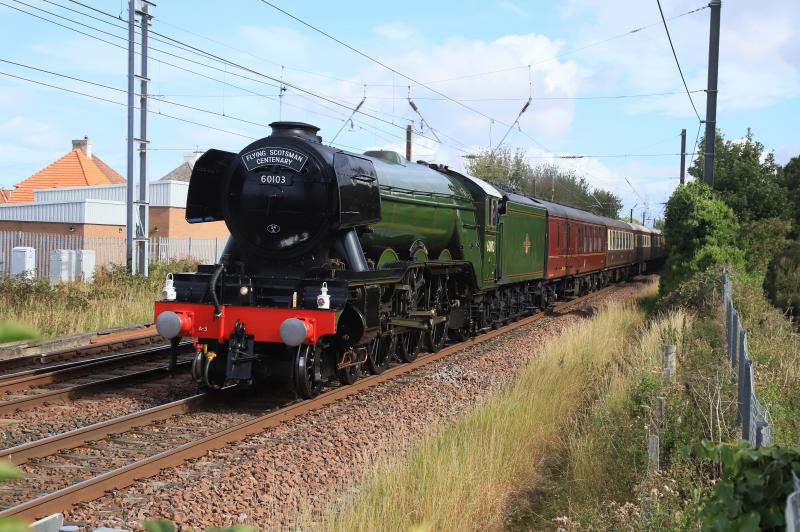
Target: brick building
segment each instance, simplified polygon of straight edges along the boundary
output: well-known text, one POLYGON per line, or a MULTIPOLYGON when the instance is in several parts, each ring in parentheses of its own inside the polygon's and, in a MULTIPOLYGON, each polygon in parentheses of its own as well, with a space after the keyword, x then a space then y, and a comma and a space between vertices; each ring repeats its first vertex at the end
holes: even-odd
MULTIPOLYGON (((127 184, 123 178, 93 153, 91 143, 88 138, 72 141, 73 149, 50 165, 16 185, 14 189, 0 189, 0 232, 17 232, 56 235, 73 235, 87 237, 125 237, 127 184)), ((158 181, 149 183, 149 232, 151 237, 172 238, 227 238, 228 232, 224 222, 189 224, 185 221, 185 207, 189 180, 196 153, 158 181)))

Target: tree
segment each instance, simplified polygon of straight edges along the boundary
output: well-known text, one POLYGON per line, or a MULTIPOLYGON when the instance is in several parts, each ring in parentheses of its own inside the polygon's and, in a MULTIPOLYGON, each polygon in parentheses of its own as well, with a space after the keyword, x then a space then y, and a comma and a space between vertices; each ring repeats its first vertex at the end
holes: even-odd
POLYGON ((616 218, 622 206, 621 199, 609 191, 598 189, 592 191, 587 180, 571 171, 566 171, 553 164, 543 164, 531 166, 520 149, 514 152, 503 148, 493 152, 485 151, 467 160, 466 171, 470 174, 490 182, 505 186, 522 194, 560 203, 608 217, 616 218))
MULTIPOLYGON (((750 131, 744 139, 725 140, 722 134, 718 132, 716 138, 713 188, 722 200, 734 210, 740 221, 745 222, 770 218, 792 218, 794 209, 789 199, 784 183, 783 169, 776 162, 772 153, 764 153, 764 145, 755 140, 750 131)), ((702 180, 704 164, 704 157, 698 155, 688 172, 698 179, 702 180)), ((705 138, 698 145, 698 153, 705 153, 705 138)))
POLYGON ((619 197, 610 192, 600 189, 594 189, 592 195, 596 201, 596 203, 591 210, 596 214, 612 218, 616 218, 622 208, 622 203, 619 197))
POLYGON ((664 227, 664 235, 667 247, 667 261, 661 283, 661 293, 669 293, 682 282, 698 272, 704 271, 713 266, 725 265, 741 268, 744 261, 743 253, 736 247, 739 225, 731 208, 715 196, 711 188, 698 180, 676 189, 666 204, 664 227))
POLYGON ((782 309, 786 309, 795 316, 800 316, 800 242, 795 241, 781 254, 775 257, 769 266, 764 283, 764 287, 772 304, 782 309))
POLYGON ((790 198, 794 206, 795 222, 795 236, 797 237, 800 232, 800 156, 794 156, 783 169, 783 186, 788 190, 790 198))

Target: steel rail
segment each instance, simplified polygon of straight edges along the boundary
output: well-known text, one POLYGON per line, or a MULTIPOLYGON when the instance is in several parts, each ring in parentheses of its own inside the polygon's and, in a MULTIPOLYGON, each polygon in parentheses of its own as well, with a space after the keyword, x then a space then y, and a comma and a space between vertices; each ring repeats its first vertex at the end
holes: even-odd
MULTIPOLYGON (((211 450, 219 448, 333 403, 442 359, 455 353, 484 343, 506 333, 533 323, 549 315, 543 311, 481 335, 444 348, 438 352, 425 355, 412 362, 393 366, 380 374, 363 378, 348 386, 342 386, 323 393, 316 398, 292 404, 256 418, 230 426, 213 434, 159 453, 78 483, 52 492, 0 512, 0 517, 15 517, 34 519, 47 514, 64 511, 76 504, 96 499, 113 489, 121 489, 132 484, 138 479, 156 475, 163 469, 179 465, 187 460, 199 457, 211 450)), ((615 285, 556 305, 553 310, 567 309, 595 298, 620 285, 615 285)), ((59 445, 54 442, 41 446, 51 455, 53 447, 59 445)), ((30 451, 29 458, 36 456, 35 451, 30 451)), ((33 447, 37 442, 24 445, 33 447)), ((105 423, 115 423, 117 419, 105 423)), ((170 405, 162 405, 165 409, 170 405)))
POLYGON ((206 392, 109 420, 97 423, 45 438, 11 447, 0 451, 0 459, 5 460, 15 465, 20 465, 31 459, 47 457, 58 452, 63 449, 76 448, 88 442, 102 439, 114 434, 118 434, 146 424, 165 419, 200 407, 210 397, 206 392))
POLYGON ((61 349, 0 360, 0 372, 6 372, 20 367, 31 366, 39 366, 65 360, 123 349, 137 347, 143 344, 150 344, 164 340, 153 330, 147 330, 135 329, 131 331, 112 333, 106 335, 96 336, 90 339, 89 343, 61 349))
MULTIPOLYGON (((87 391, 94 388, 117 384, 130 380, 167 374, 170 370, 169 366, 160 366, 158 367, 111 377, 90 382, 23 396, 9 401, 0 402, 0 414, 12 413, 21 410, 26 410, 44 404, 61 400, 73 394, 87 391)), ((191 361, 181 361, 176 364, 176 369, 184 369, 190 367, 191 361)))
MULTIPOLYGON (((15 391, 37 386, 59 382, 65 377, 106 366, 111 368, 123 363, 139 359, 147 359, 159 354, 168 354, 170 350, 170 345, 161 345, 124 353, 117 353, 103 357, 74 361, 47 367, 31 369, 0 376, 0 393, 15 391)), ((181 348, 190 345, 190 341, 185 341, 178 347, 181 348)))

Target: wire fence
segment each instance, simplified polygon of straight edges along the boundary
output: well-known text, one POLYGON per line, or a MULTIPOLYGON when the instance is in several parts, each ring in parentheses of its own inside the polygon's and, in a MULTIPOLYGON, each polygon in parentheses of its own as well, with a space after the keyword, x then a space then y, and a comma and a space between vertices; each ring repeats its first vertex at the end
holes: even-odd
MULTIPOLYGON (((35 249, 35 269, 32 273, 36 277, 49 278, 51 266, 50 262, 51 253, 56 250, 95 250, 95 266, 99 268, 125 264, 126 260, 126 239, 122 237, 86 237, 79 235, 62 235, 24 232, 18 231, 0 231, 0 275, 10 275, 12 249, 16 247, 29 247, 35 249)), ((215 263, 222 252, 227 240, 223 238, 160 237, 154 237, 148 241, 150 262, 165 261, 176 259, 192 259, 202 263, 215 263)))
POLYGON ((795 532, 800 531, 800 480, 793 472, 792 474, 793 478, 794 490, 787 498, 785 514, 786 530, 789 532, 795 532))
POLYGON ((738 312, 734 306, 732 296, 733 287, 727 272, 723 272, 723 302, 726 312, 727 340, 727 354, 733 368, 738 390, 738 402, 737 416, 742 430, 742 439, 747 440, 753 448, 772 444, 772 431, 767 408, 762 405, 756 397, 753 364, 748 351, 747 332, 743 326, 738 312))

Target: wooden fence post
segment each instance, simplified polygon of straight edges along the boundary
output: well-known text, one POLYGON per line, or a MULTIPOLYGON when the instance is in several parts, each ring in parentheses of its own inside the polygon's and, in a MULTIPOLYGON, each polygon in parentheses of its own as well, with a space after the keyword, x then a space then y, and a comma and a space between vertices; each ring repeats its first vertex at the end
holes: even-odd
POLYGON ((663 377, 665 382, 670 382, 675 379, 676 371, 676 345, 667 345, 663 347, 663 377))

